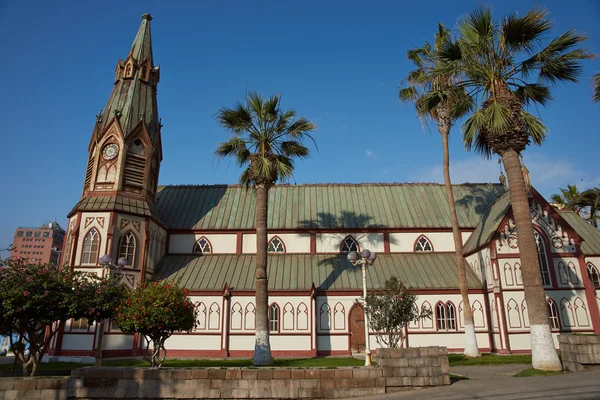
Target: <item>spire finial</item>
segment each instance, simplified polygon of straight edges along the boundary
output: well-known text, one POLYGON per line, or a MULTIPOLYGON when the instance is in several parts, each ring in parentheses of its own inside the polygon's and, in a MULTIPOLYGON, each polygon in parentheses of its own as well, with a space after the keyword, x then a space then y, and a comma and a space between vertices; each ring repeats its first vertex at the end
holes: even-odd
POLYGON ((150 22, 153 18, 149 13, 146 13, 142 15, 142 19, 147 20, 150 22))

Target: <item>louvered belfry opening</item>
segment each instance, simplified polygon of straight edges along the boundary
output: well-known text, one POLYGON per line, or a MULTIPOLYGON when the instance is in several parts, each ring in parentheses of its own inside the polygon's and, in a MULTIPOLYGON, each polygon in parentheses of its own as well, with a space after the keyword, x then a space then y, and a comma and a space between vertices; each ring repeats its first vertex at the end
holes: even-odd
POLYGON ((144 146, 140 139, 136 139, 135 141, 129 144, 129 146, 126 158, 123 176, 123 185, 127 191, 130 191, 138 194, 142 193, 144 183, 146 162, 144 146))
POLYGON ((93 151, 88 161, 85 177, 84 184, 84 191, 86 191, 90 189, 90 183, 91 181, 94 164, 95 158, 94 153, 93 151))

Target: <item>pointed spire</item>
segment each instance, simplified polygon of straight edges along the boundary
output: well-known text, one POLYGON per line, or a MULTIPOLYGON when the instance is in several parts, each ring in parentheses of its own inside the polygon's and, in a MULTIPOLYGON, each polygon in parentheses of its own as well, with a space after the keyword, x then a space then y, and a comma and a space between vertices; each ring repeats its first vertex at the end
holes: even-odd
POLYGON ((142 15, 142 22, 131 48, 130 53, 139 65, 147 59, 150 61, 151 66, 154 66, 153 60, 151 36, 150 23, 152 16, 147 13, 142 15))

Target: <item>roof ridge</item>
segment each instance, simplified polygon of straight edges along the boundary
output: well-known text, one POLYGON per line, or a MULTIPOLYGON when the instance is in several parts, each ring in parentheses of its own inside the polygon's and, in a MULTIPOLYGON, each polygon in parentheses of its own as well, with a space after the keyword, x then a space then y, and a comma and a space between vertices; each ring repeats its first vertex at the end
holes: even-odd
MULTIPOLYGON (((371 182, 349 183, 332 182, 330 183, 313 183, 295 184, 283 183, 274 185, 274 187, 327 187, 332 186, 347 187, 370 186, 444 186, 444 183, 430 182, 371 182)), ((244 185, 236 184, 216 183, 218 184, 182 184, 160 185, 157 187, 162 188, 174 188, 197 187, 230 187, 234 188, 239 187, 245 187, 244 185)), ((464 182, 466 183, 452 184, 452 186, 482 186, 486 185, 497 186, 502 185, 499 183, 486 182, 476 183, 464 182)))

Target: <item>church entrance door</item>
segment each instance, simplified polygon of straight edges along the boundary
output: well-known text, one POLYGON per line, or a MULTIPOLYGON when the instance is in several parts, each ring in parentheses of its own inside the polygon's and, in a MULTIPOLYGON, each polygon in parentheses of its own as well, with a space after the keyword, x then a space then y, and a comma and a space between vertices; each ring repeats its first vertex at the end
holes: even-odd
POLYGON ((366 341, 365 338, 364 313, 362 305, 356 303, 351 309, 349 316, 350 338, 350 351, 353 353, 364 353, 366 341))

